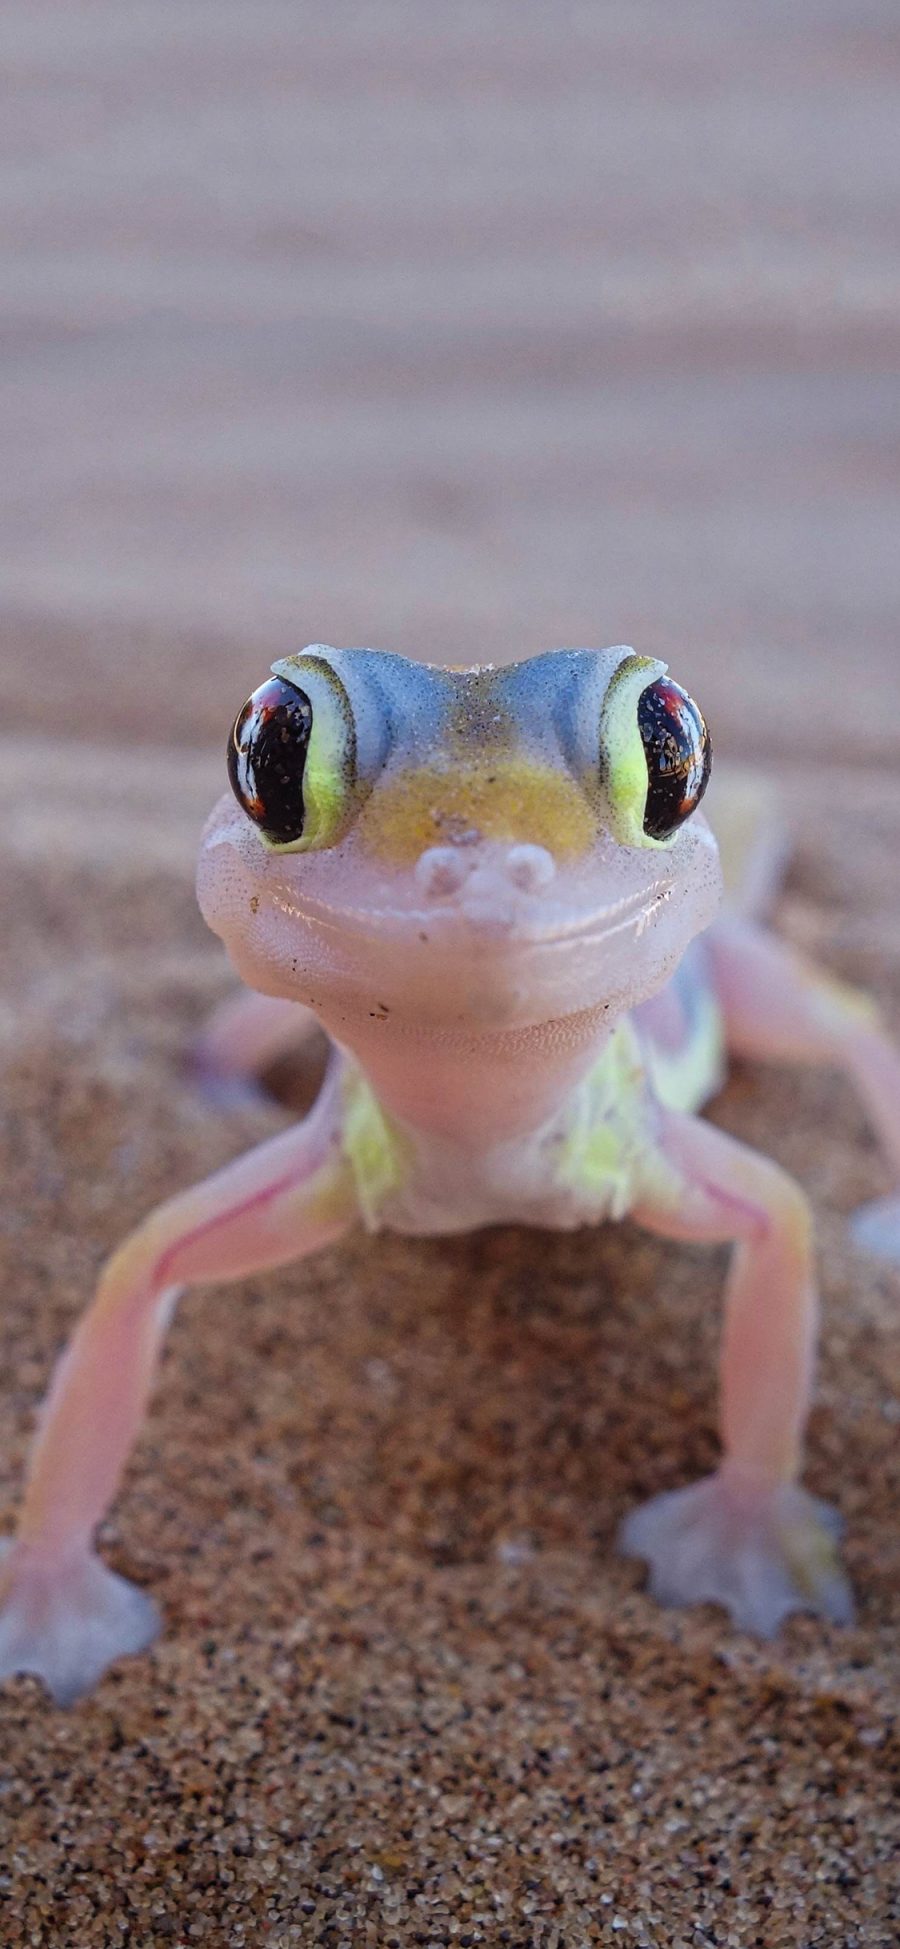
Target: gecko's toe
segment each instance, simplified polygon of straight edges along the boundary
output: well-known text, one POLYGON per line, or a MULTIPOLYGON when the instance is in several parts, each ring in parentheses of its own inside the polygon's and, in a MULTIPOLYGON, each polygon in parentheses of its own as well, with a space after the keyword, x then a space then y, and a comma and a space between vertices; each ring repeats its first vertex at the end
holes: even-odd
POLYGON ((144 1650, 158 1634, 159 1616, 156 1606, 144 1591, 110 1570, 92 1553, 84 1551, 62 1563, 33 1555, 22 1543, 2 1545, 4 1559, 0 1573, 0 1679, 25 1672, 41 1678, 58 1704, 67 1705, 92 1688, 109 1665, 117 1658, 144 1650))
POLYGON ((893 1265, 900 1266, 900 1196, 894 1195, 861 1206, 852 1216, 850 1222, 852 1238, 859 1248, 869 1254, 893 1265))

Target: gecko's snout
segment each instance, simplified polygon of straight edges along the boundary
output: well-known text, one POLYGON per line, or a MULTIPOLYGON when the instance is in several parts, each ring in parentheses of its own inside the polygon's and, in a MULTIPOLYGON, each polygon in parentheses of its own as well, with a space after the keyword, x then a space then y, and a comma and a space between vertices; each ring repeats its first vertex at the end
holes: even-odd
POLYGON ((502 912, 516 895, 537 893, 553 880, 557 868, 548 850, 538 844, 522 843, 500 848, 462 845, 429 847, 421 856, 415 868, 416 883, 421 893, 430 901, 450 901, 469 909, 502 912))

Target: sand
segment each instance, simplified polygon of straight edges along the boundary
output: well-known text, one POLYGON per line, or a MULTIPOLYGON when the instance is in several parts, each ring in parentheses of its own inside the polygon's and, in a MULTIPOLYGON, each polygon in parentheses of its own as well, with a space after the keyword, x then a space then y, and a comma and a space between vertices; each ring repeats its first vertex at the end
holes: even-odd
MULTIPOLYGON (((643 1494, 690 1479, 712 1462, 721 1254, 670 1250, 625 1228, 564 1238, 512 1230, 428 1243, 359 1238, 300 1269, 189 1297, 174 1324, 152 1413, 102 1543, 109 1561, 156 1592, 166 1631, 151 1655, 117 1665, 92 1697, 63 1714, 25 1677, 3 1688, 3 1944, 545 1944, 892 1944, 896 1939, 898 1626, 897 1280, 850 1251, 843 1220, 855 1203, 884 1189, 885 1176, 848 1090, 834 1078, 742 1068, 715 1108, 723 1125, 777 1155, 813 1193, 822 1243, 825 1321, 807 1480, 844 1509, 860 1619, 849 1632, 798 1619, 766 1648, 732 1632, 718 1612, 663 1613, 642 1592, 640 1570, 610 1552, 618 1519, 643 1494)), ((37 1397, 104 1252, 154 1200, 281 1125, 284 1109, 212 1113, 183 1071, 192 1033, 228 978, 191 902, 189 860, 200 799, 219 767, 205 759, 179 789, 180 754, 149 753, 93 781, 88 824, 75 820, 51 850, 25 815, 7 840, 3 934, 8 996, 29 967, 28 1037, 7 1047, 3 1131, 3 1493, 12 1505, 37 1397), (139 845, 153 778, 165 790, 167 817, 146 860, 139 845), (116 827, 117 843, 93 860, 90 832, 116 827)), ((891 898, 900 833, 900 789, 845 779, 842 791, 796 775, 785 783, 800 846, 781 912, 786 929, 844 974, 858 973, 900 1017, 900 932, 891 898)), ((6 775, 48 776, 49 803, 73 789, 63 756, 19 748, 6 775)))

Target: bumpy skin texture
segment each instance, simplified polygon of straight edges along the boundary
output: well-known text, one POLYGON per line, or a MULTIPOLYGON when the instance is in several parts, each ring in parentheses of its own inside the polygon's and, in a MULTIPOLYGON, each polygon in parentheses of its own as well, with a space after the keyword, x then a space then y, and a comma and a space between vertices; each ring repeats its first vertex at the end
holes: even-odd
MULTIPOLYGON (((801 964, 736 905, 714 920, 722 893, 716 843, 699 810, 664 844, 645 843, 640 820, 647 779, 636 715, 639 695, 665 668, 622 649, 555 653, 503 670, 442 671, 376 652, 314 649, 275 668, 310 695, 314 724, 302 786, 310 821, 300 850, 273 849, 233 796, 218 803, 205 830, 197 884, 202 910, 252 992, 220 1012, 198 1050, 198 1073, 225 1099, 319 1020, 334 1044, 322 1092, 307 1120, 155 1211, 113 1258, 60 1366, 41 1417, 19 1530, 0 1572, 0 1673, 36 1671, 61 1702, 89 1689, 112 1659, 148 1644, 158 1626, 152 1602, 100 1564, 91 1547, 145 1409, 161 1337, 176 1296, 193 1282, 232 1279, 309 1254, 356 1224, 429 1234, 517 1220, 553 1229, 625 1216, 668 1238, 733 1242, 721 1362, 721 1465, 710 1479, 657 1497, 623 1522, 621 1549, 647 1561, 651 1591, 664 1603, 721 1602, 738 1626, 769 1635, 796 1608, 844 1622, 853 1606, 836 1553, 837 1517, 798 1483, 817 1320, 809 1219, 802 1193, 777 1167, 696 1118, 721 1077, 726 1045, 746 1054, 839 1065, 855 1082, 900 1179, 900 1062, 866 1004, 801 964)), ((865 1213, 858 1230, 867 1244, 900 1258, 900 1199, 865 1213)), ((768 855, 743 831, 743 882, 758 903, 768 855)), ((253 769, 231 759, 250 796, 253 769)))

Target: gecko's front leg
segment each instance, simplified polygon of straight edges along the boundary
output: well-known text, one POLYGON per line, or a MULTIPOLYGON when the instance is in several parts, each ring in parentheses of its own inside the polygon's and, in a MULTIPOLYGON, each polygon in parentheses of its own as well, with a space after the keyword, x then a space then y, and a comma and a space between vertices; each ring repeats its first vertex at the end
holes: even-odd
POLYGON ((109 1260, 95 1298, 62 1359, 44 1407, 29 1474, 20 1528, 0 1570, 0 1677, 23 1671, 39 1674, 59 1702, 67 1703, 92 1686, 112 1659, 147 1646, 157 1631, 157 1609, 143 1592, 106 1568, 92 1550, 92 1537, 113 1496, 146 1406, 161 1339, 180 1289, 199 1282, 230 1280, 307 1255, 343 1233, 356 1215, 355 1191, 340 1149, 337 1076, 334 1072, 309 1118, 156 1210, 109 1260))
POLYGON ((721 1362, 721 1464, 714 1475, 689 1487, 655 1497, 628 1517, 619 1536, 623 1552, 648 1561, 651 1591, 661 1602, 681 1604, 709 1601, 724 1604, 738 1626, 769 1637, 789 1612, 808 1609, 841 1624, 852 1618, 852 1596, 836 1555, 840 1518, 798 1484, 801 1444, 811 1384, 817 1316, 808 1209, 800 1189, 777 1167, 713 1127, 688 1116, 664 1115, 655 1171, 632 1216, 646 1228, 669 1238, 735 1242, 728 1284, 721 1362))
POLYGON ((835 980, 777 938, 749 922, 731 919, 720 922, 710 931, 709 944, 728 1045, 736 1052, 751 1058, 831 1066, 842 1072, 859 1093, 894 1179, 894 1192, 861 1208, 851 1222, 859 1245, 895 1264, 900 1263, 900 1055, 885 1032, 873 1003, 864 995, 835 980))

